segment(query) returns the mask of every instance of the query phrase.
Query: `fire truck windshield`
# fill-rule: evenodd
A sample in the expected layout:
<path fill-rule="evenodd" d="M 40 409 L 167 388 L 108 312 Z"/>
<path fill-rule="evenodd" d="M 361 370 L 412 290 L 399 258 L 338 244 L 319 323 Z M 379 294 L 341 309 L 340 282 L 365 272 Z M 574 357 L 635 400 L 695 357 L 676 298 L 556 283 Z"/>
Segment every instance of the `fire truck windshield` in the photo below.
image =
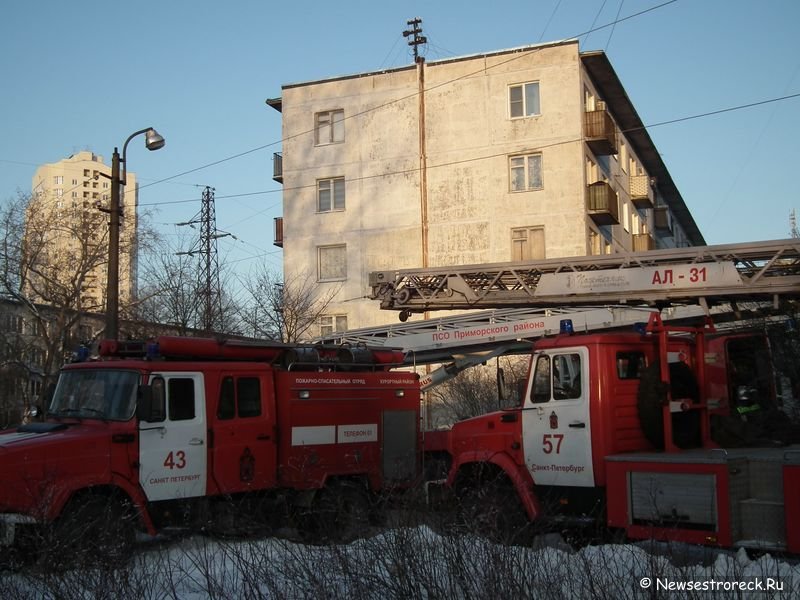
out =
<path fill-rule="evenodd" d="M 50 416 L 63 417 L 72 417 L 107 420 L 126 421 L 132 418 L 135 411 L 139 374 L 135 372 L 104 369 L 91 370 L 83 369 L 61 372 L 49 410 Z"/>

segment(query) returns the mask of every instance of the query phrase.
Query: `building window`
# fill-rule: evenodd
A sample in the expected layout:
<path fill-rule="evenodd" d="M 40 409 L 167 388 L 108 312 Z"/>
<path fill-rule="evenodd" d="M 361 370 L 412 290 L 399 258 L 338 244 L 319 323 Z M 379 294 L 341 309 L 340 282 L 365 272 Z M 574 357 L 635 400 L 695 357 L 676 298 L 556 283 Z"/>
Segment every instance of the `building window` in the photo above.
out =
<path fill-rule="evenodd" d="M 593 230 L 589 230 L 589 255 L 600 255 L 611 254 L 611 245 L 610 241 L 606 239 L 604 235 Z"/>
<path fill-rule="evenodd" d="M 54 184 L 57 185 L 63 185 L 64 180 L 63 176 L 59 176 L 54 176 Z"/>
<path fill-rule="evenodd" d="M 317 247 L 318 255 L 318 281 L 334 281 L 346 279 L 347 274 L 346 251 L 346 245 L 323 246 Z"/>
<path fill-rule="evenodd" d="M 512 255 L 511 260 L 515 261 L 536 260 L 545 259 L 545 252 L 544 231 L 544 227 L 527 227 L 525 228 L 515 228 L 511 230 Z"/>
<path fill-rule="evenodd" d="M 543 187 L 542 168 L 542 155 L 538 153 L 527 155 L 510 157 L 509 161 L 510 169 L 510 186 L 512 192 L 524 191 L 540 189 Z"/>
<path fill-rule="evenodd" d="M 510 118 L 516 118 L 540 115 L 539 82 L 530 82 L 528 83 L 514 85 L 509 87 L 509 96 Z"/>
<path fill-rule="evenodd" d="M 56 188 L 55 191 L 56 196 L 58 197 L 62 197 L 63 195 L 63 189 L 61 188 Z"/>
<path fill-rule="evenodd" d="M 345 181 L 343 177 L 331 179 L 318 180 L 318 202 L 317 211 L 322 212 L 345 210 Z"/>
<path fill-rule="evenodd" d="M 24 332 L 25 321 L 21 316 L 8 314 L 10 315 L 6 315 L 6 321 L 5 323 L 7 332 L 11 332 L 22 333 Z"/>
<path fill-rule="evenodd" d="M 334 110 L 317 113 L 315 117 L 315 145 L 321 145 L 344 142 L 344 110 L 339 110 Z"/>
<path fill-rule="evenodd" d="M 329 336 L 336 332 L 343 332 L 347 330 L 347 315 L 322 315 L 317 319 L 317 323 L 319 330 L 319 336 Z"/>

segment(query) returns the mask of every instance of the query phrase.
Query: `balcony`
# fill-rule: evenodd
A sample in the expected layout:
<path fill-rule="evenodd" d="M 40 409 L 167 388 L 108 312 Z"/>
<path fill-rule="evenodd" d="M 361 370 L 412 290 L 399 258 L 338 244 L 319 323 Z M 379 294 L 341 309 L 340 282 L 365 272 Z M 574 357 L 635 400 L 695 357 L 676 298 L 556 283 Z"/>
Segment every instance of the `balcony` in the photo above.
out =
<path fill-rule="evenodd" d="M 649 209 L 653 207 L 653 193 L 650 176 L 645 175 L 638 175 L 634 176 L 630 176 L 630 196 L 632 202 L 637 209 Z"/>
<path fill-rule="evenodd" d="M 612 225 L 619 224 L 619 219 L 618 198 L 616 193 L 610 185 L 606 182 L 597 182 L 587 186 L 586 196 L 587 212 L 598 226 Z"/>
<path fill-rule="evenodd" d="M 633 252 L 640 252 L 654 250 L 656 249 L 656 243 L 653 237 L 646 233 L 644 234 L 635 234 L 632 236 L 633 242 Z"/>
<path fill-rule="evenodd" d="M 273 153 L 273 180 L 279 183 L 283 183 L 282 154 L 280 153 Z"/>
<path fill-rule="evenodd" d="M 283 217 L 274 217 L 274 240 L 273 244 L 278 247 L 283 248 Z"/>
<path fill-rule="evenodd" d="M 661 236 L 670 237 L 672 234 L 671 221 L 668 207 L 664 206 L 660 206 L 655 208 L 653 212 L 654 228 L 655 232 Z"/>
<path fill-rule="evenodd" d="M 607 110 L 596 110 L 584 112 L 584 120 L 585 140 L 590 149 L 597 155 L 611 155 L 617 153 L 616 127 Z"/>

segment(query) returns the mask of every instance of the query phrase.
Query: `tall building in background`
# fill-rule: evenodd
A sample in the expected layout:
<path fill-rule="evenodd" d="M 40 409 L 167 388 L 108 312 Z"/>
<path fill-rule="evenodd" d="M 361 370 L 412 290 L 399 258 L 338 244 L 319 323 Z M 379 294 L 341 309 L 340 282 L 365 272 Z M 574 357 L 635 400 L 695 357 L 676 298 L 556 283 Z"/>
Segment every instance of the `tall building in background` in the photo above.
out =
<path fill-rule="evenodd" d="M 79 277 L 80 294 L 72 308 L 83 311 L 103 311 L 105 306 L 108 260 L 108 214 L 99 209 L 107 209 L 111 195 L 111 167 L 104 164 L 102 157 L 91 152 L 83 151 L 55 163 L 42 165 L 35 172 L 32 183 L 32 196 L 26 221 L 27 262 L 31 265 L 26 288 L 33 301 L 47 303 L 58 293 L 57 287 L 62 284 L 65 290 L 76 286 L 72 278 Z M 136 276 L 136 243 L 138 190 L 135 173 L 126 172 L 127 183 L 121 191 L 122 216 L 120 232 L 120 268 L 119 285 L 120 299 L 123 303 L 135 294 Z"/>
<path fill-rule="evenodd" d="M 266 101 L 282 113 L 283 149 L 275 158 L 275 179 L 283 183 L 283 216 L 276 220 L 276 244 L 284 249 L 284 275 L 288 280 L 305 271 L 317 280 L 319 292 L 338 291 L 316 334 L 394 322 L 397 316 L 380 311 L 376 302 L 365 299 L 370 271 L 583 256 L 705 244 L 704 239 L 605 53 L 579 51 L 578 41 L 566 41 L 430 62 L 420 61 L 408 67 L 282 86 L 281 98 Z"/>

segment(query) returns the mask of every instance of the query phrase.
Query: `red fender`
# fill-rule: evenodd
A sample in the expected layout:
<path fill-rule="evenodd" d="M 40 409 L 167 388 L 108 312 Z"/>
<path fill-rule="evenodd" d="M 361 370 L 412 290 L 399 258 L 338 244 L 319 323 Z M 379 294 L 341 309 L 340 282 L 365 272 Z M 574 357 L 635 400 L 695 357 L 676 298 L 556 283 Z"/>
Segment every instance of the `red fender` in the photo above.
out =
<path fill-rule="evenodd" d="M 114 473 L 112 473 L 111 485 L 115 486 L 119 488 L 128 495 L 136 509 L 138 509 L 138 513 L 149 535 L 155 536 L 157 531 L 147 508 L 147 499 L 140 485 L 134 485 L 129 480 Z"/>
<path fill-rule="evenodd" d="M 110 481 L 99 481 L 94 478 L 83 478 L 79 480 L 75 480 L 70 488 L 60 487 L 53 497 L 44 516 L 46 521 L 52 522 L 60 516 L 70 498 L 77 492 L 94 487 L 101 487 L 112 486 L 118 488 L 128 496 L 137 510 L 149 535 L 156 535 L 157 532 L 147 509 L 147 499 L 139 485 L 134 485 L 127 479 L 115 473 L 111 473 Z"/>
<path fill-rule="evenodd" d="M 504 452 L 493 452 L 476 450 L 459 453 L 452 465 L 447 481 L 447 486 L 453 488 L 459 469 L 467 464 L 478 463 L 489 463 L 497 466 L 508 476 L 515 488 L 519 498 L 530 520 L 535 520 L 541 513 L 539 502 L 537 497 L 533 490 L 534 482 L 529 472 L 524 466 L 517 463 L 514 459 Z"/>

